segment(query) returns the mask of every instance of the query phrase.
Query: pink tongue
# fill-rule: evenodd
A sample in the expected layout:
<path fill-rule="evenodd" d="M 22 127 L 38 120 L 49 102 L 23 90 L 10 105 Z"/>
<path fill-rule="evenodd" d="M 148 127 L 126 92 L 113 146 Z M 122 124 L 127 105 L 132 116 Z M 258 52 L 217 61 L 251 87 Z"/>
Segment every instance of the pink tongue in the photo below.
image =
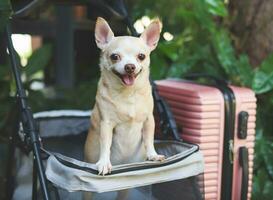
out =
<path fill-rule="evenodd" d="M 132 76 L 125 74 L 127 75 L 123 75 L 122 77 L 122 81 L 123 81 L 125 85 L 133 85 L 135 78 L 132 74 Z"/>

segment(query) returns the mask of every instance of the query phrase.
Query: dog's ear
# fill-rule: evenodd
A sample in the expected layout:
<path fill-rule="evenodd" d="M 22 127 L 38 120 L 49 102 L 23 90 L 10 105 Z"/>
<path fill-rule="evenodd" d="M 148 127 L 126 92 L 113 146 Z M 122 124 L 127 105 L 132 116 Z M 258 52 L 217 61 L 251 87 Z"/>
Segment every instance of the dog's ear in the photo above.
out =
<path fill-rule="evenodd" d="M 114 35 L 110 27 L 107 22 L 103 18 L 99 17 L 98 17 L 96 21 L 95 30 L 95 40 L 98 47 L 99 48 L 103 50 L 109 43 L 114 37 Z"/>
<path fill-rule="evenodd" d="M 160 33 L 162 28 L 162 24 L 160 20 L 158 19 L 156 19 L 151 22 L 151 23 L 144 31 L 141 35 L 140 38 L 142 38 L 149 47 L 151 51 L 155 49 L 159 40 L 160 36 Z"/>

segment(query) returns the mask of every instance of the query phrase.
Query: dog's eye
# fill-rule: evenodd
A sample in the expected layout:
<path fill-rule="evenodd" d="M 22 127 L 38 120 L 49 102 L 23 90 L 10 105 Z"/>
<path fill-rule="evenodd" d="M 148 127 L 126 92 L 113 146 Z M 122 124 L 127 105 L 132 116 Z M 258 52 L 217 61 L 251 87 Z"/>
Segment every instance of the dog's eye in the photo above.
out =
<path fill-rule="evenodd" d="M 120 58 L 121 57 L 117 54 L 111 54 L 110 57 L 111 60 L 114 61 L 118 61 Z"/>
<path fill-rule="evenodd" d="M 137 55 L 139 56 L 137 56 L 140 61 L 143 61 L 145 59 L 145 55 L 141 53 L 139 54 Z"/>

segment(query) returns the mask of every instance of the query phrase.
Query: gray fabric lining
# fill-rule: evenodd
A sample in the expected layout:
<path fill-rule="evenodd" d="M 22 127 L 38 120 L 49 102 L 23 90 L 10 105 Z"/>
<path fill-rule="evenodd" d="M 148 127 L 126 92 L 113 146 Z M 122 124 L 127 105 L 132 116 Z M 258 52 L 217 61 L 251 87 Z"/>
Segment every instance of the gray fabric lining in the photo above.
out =
<path fill-rule="evenodd" d="M 90 121 L 91 111 L 69 110 L 61 110 L 57 111 L 53 110 L 55 111 L 48 111 L 37 113 L 34 116 L 36 120 L 38 123 L 39 132 L 41 137 L 61 137 L 69 135 L 77 135 L 82 133 L 83 132 L 88 130 L 90 126 Z"/>
<path fill-rule="evenodd" d="M 39 121 L 39 132 L 42 138 L 43 137 L 61 137 L 69 135 L 77 135 L 87 130 L 90 126 L 90 119 L 88 118 L 81 119 L 77 118 L 58 118 L 53 120 L 51 119 Z"/>
<path fill-rule="evenodd" d="M 47 178 L 57 186 L 62 188 L 71 192 L 80 191 L 85 191 L 98 192 L 98 193 L 125 189 L 165 182 L 176 180 L 193 176 L 197 175 L 203 172 L 204 168 L 203 159 L 202 155 L 199 151 L 194 153 L 188 157 L 180 161 L 166 166 L 149 169 L 139 170 L 126 172 L 119 174 L 104 176 L 94 174 L 81 170 L 68 167 L 64 165 L 57 160 L 55 156 L 50 156 L 47 163 L 46 174 Z M 77 164 L 88 165 L 93 168 L 94 166 L 93 164 L 83 163 L 79 163 L 76 161 Z"/>

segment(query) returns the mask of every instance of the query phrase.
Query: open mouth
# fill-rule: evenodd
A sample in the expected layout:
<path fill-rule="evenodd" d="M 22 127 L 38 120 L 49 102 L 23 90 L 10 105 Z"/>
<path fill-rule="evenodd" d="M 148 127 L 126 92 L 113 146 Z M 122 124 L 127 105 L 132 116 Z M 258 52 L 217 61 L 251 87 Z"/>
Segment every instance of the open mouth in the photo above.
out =
<path fill-rule="evenodd" d="M 133 85 L 135 80 L 137 76 L 141 73 L 142 69 L 137 73 L 135 74 L 136 73 L 129 74 L 125 73 L 127 74 L 121 74 L 115 70 L 114 69 L 112 70 L 114 74 L 118 76 L 125 85 L 129 86 Z"/>

